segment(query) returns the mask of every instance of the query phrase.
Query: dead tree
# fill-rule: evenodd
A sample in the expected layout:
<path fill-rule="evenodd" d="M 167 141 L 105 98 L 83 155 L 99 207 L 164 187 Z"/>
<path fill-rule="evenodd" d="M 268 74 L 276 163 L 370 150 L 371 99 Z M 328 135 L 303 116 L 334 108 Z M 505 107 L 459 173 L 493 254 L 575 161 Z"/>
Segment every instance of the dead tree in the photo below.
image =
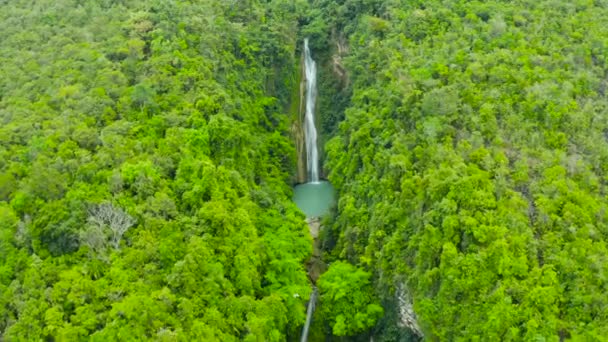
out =
<path fill-rule="evenodd" d="M 97 227 L 102 230 L 108 230 L 110 242 L 113 248 L 118 249 L 120 248 L 120 241 L 127 230 L 135 224 L 136 220 L 126 212 L 110 203 L 102 203 L 92 208 L 89 212 L 88 222 L 91 227 Z"/>

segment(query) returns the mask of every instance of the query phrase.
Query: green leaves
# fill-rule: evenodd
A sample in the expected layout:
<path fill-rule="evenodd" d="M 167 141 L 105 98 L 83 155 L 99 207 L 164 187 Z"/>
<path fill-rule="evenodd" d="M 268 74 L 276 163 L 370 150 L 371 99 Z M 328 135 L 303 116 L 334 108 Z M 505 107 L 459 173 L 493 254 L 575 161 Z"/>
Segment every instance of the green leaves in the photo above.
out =
<path fill-rule="evenodd" d="M 349 55 L 344 59 L 353 89 L 337 135 L 325 145 L 330 177 L 339 194 L 338 207 L 332 223 L 333 236 L 339 237 L 330 255 L 373 269 L 373 287 L 391 309 L 394 289 L 405 283 L 413 298 L 414 310 L 427 340 L 537 340 L 592 339 L 608 325 L 608 318 L 596 309 L 606 306 L 604 269 L 595 260 L 606 258 L 606 199 L 602 188 L 608 144 L 605 139 L 606 123 L 596 114 L 604 111 L 607 101 L 602 79 L 606 76 L 605 54 L 597 45 L 608 32 L 604 24 L 608 13 L 601 4 L 558 2 L 472 2 L 386 1 L 380 12 L 348 17 Z M 319 3 L 334 11 L 354 2 L 346 1 L 331 4 Z M 333 321 L 341 332 L 347 326 L 348 315 Z M 383 331 L 374 331 L 374 340 L 391 329 L 380 324 Z M 587 35 L 580 35 L 577 28 L 585 26 Z"/>
<path fill-rule="evenodd" d="M 237 4 L 221 1 L 176 4 L 104 1 L 73 6 L 72 1 L 54 2 L 40 0 L 28 7 L 19 1 L 0 5 L 0 33 L 7 35 L 0 45 L 0 73 L 13 76 L 0 78 L 0 282 L 0 338 L 12 340 L 160 340 L 283 341 L 302 324 L 309 287 L 303 263 L 312 251 L 304 221 L 291 201 L 290 176 L 295 163 L 287 116 L 283 114 L 289 92 L 284 89 L 295 71 L 296 15 L 292 1 Z M 17 21 L 24 30 L 13 31 Z M 306 3 L 298 1 L 299 13 Z M 111 215 L 100 215 L 103 208 Z"/>
<path fill-rule="evenodd" d="M 319 309 L 323 318 L 330 326 L 333 334 L 337 336 L 349 336 L 369 330 L 383 314 L 383 310 L 372 293 L 370 274 L 347 263 L 338 261 L 331 264 L 327 272 L 320 277 L 318 283 L 320 298 Z"/>

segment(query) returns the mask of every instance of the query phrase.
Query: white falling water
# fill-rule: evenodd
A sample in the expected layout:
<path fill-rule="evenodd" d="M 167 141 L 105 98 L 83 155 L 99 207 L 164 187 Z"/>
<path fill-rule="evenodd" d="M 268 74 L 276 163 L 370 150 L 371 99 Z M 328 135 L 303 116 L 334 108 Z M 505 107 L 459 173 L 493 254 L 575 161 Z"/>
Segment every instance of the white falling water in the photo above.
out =
<path fill-rule="evenodd" d="M 306 108 L 304 127 L 307 158 L 307 164 L 308 178 L 309 182 L 319 182 L 319 177 L 318 155 L 317 144 L 317 135 L 314 117 L 317 92 L 316 85 L 316 63 L 312 58 L 308 44 L 308 38 L 304 39 L 305 63 L 306 89 Z"/>
<path fill-rule="evenodd" d="M 307 312 L 306 321 L 303 330 L 301 338 L 301 342 L 307 342 L 308 338 L 308 333 L 309 329 L 312 319 L 312 315 L 314 311 L 317 293 L 317 288 L 313 286 L 313 291 L 311 294 L 308 305 Z"/>

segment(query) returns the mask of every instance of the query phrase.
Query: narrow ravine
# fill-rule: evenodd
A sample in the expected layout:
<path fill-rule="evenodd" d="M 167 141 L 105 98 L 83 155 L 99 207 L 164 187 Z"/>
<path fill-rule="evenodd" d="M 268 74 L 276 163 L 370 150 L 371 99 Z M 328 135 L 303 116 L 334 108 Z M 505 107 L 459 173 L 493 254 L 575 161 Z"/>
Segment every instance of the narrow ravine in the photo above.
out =
<path fill-rule="evenodd" d="M 301 338 L 301 342 L 306 342 L 308 339 L 308 334 L 309 330 L 312 320 L 312 316 L 314 312 L 316 303 L 317 293 L 317 288 L 313 286 L 313 291 L 311 294 L 308 305 L 307 309 L 306 320 L 303 330 Z"/>
<path fill-rule="evenodd" d="M 308 223 L 310 233 L 313 239 L 313 253 L 306 265 L 308 275 L 312 285 L 312 292 L 307 307 L 307 313 L 305 325 L 302 330 L 301 341 L 306 342 L 308 337 L 309 330 L 316 305 L 317 305 L 318 293 L 316 285 L 319 276 L 326 270 L 327 266 L 323 261 L 320 246 L 319 235 L 321 227 L 321 223 L 318 217 L 307 218 L 307 225 Z"/>
<path fill-rule="evenodd" d="M 321 253 L 319 239 L 319 234 L 321 227 L 319 218 L 327 212 L 334 201 L 334 189 L 328 181 L 320 180 L 319 173 L 319 156 L 317 142 L 316 116 L 317 86 L 317 68 L 309 46 L 309 39 L 305 37 L 303 50 L 305 85 L 305 116 L 303 121 L 306 158 L 307 182 L 296 186 L 294 190 L 294 201 L 307 217 L 307 222 L 313 242 L 313 254 L 307 264 L 307 272 L 313 288 L 307 307 L 306 321 L 301 334 L 301 342 L 307 342 L 309 331 L 315 309 L 318 292 L 315 285 L 318 278 L 325 269 L 325 265 L 321 258 Z"/>

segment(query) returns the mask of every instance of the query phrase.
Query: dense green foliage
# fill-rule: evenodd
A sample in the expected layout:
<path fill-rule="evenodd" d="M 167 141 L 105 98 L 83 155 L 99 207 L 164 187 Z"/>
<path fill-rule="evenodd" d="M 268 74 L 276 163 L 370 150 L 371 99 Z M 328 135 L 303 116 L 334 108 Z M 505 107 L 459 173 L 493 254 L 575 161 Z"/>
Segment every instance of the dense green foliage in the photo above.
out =
<path fill-rule="evenodd" d="M 337 336 L 354 335 L 360 332 L 365 332 L 375 325 L 377 319 L 382 316 L 383 310 L 376 302 L 371 288 L 370 278 L 371 274 L 344 262 L 337 262 L 332 264 L 318 281 L 321 305 L 319 315 L 322 320 L 331 326 L 333 334 Z"/>
<path fill-rule="evenodd" d="M 301 38 L 307 36 L 320 67 L 318 126 L 325 146 L 324 163 L 340 199 L 321 232 L 329 268 L 318 280 L 319 299 L 310 340 L 416 341 L 416 334 L 433 341 L 605 340 L 608 335 L 608 115 L 608 4 L 607 0 L 491 1 L 437 0 L 278 0 L 256 1 L 17 0 L 0 2 L 0 323 L 0 341 L 144 340 L 183 341 L 297 341 L 312 288 L 304 267 L 313 247 L 303 216 L 290 200 L 297 158 L 291 134 L 298 109 Z"/>
<path fill-rule="evenodd" d="M 39 1 L 3 1 L 0 8 L 0 277 L 0 340 L 15 341 L 61 340 L 74 341 L 89 336 L 93 340 L 279 341 L 298 335 L 305 316 L 305 304 L 311 290 L 302 262 L 311 254 L 311 242 L 302 216 L 290 200 L 295 151 L 287 133 L 288 116 L 284 114 L 296 67 L 296 25 L 294 1 L 271 1 L 263 5 L 242 1 Z"/>
<path fill-rule="evenodd" d="M 393 299 L 400 286 L 405 286 L 411 295 L 418 320 L 427 340 L 438 340 L 604 340 L 608 334 L 608 202 L 606 192 L 608 165 L 607 117 L 608 33 L 608 3 L 604 1 L 366 1 L 339 1 L 342 10 L 326 23 L 344 28 L 349 34 L 350 53 L 345 61 L 352 83 L 352 98 L 337 135 L 326 146 L 330 179 L 339 191 L 339 201 L 327 242 L 337 241 L 332 254 L 373 272 L 375 290 L 389 303 L 397 304 Z M 364 13 L 350 14 L 345 8 L 371 3 Z M 321 0 L 318 4 L 331 9 L 339 4 Z M 327 37 L 332 28 L 324 28 Z"/>

